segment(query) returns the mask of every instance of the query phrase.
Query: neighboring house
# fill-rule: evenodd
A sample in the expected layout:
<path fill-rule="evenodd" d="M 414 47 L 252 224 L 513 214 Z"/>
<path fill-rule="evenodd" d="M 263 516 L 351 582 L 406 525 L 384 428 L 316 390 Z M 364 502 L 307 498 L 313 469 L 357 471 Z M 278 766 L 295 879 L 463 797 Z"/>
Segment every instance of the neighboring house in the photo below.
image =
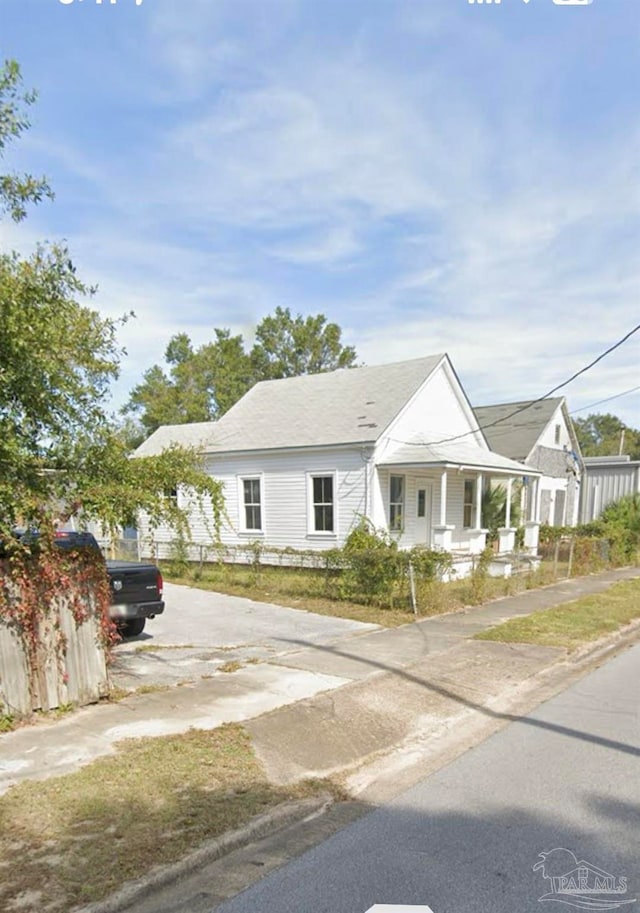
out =
<path fill-rule="evenodd" d="M 557 526 L 575 526 L 579 521 L 580 489 L 584 474 L 584 462 L 564 397 L 535 401 L 516 402 L 475 408 L 476 416 L 490 446 L 493 450 L 542 473 L 542 477 L 534 495 L 530 486 L 523 486 L 523 504 L 525 510 L 531 510 L 530 501 L 533 496 L 539 498 L 536 513 L 542 523 Z"/>
<path fill-rule="evenodd" d="M 362 516 L 397 538 L 401 548 L 422 545 L 468 555 L 483 550 L 487 537 L 481 523 L 481 495 L 483 480 L 502 479 L 511 493 L 513 482 L 527 475 L 535 488 L 539 472 L 491 451 L 447 354 L 392 364 L 357 368 L 258 383 L 217 423 L 161 427 L 135 452 L 138 456 L 157 454 L 173 442 L 195 445 L 204 456 L 207 471 L 223 483 L 227 515 L 221 534 L 223 544 L 237 546 L 259 540 L 267 547 L 321 550 L 341 546 Z M 211 520 L 194 509 L 191 519 L 193 541 L 211 544 Z M 531 552 L 537 551 L 537 500 L 533 499 L 526 540 Z M 514 549 L 515 533 L 508 521 L 499 541 L 502 553 Z M 154 542 L 170 542 L 169 531 L 157 530 Z M 187 504 L 188 493 L 178 492 L 182 503 Z"/>
<path fill-rule="evenodd" d="M 581 522 L 587 523 L 599 518 L 606 506 L 628 495 L 640 493 L 640 461 L 632 461 L 630 456 L 585 457 L 586 480 L 583 486 L 581 506 Z"/>

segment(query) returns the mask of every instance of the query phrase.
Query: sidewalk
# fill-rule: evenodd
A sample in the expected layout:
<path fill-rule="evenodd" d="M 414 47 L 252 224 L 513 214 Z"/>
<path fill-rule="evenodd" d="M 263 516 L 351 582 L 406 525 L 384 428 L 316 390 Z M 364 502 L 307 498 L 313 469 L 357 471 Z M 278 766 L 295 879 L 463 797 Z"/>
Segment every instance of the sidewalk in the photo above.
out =
<path fill-rule="evenodd" d="M 158 693 L 133 695 L 117 703 L 86 707 L 54 722 L 44 722 L 0 736 L 0 794 L 20 781 L 62 775 L 112 751 L 120 739 L 184 732 L 191 728 L 212 728 L 226 722 L 246 721 L 258 754 L 276 783 L 312 773 L 324 774 L 384 751 L 421 732 L 436 738 L 473 709 L 500 715 L 490 707 L 531 676 L 553 664 L 565 652 L 550 648 L 468 640 L 476 633 L 509 618 L 524 615 L 605 590 L 615 582 L 640 577 L 640 569 L 628 568 L 568 581 L 445 616 L 438 616 L 398 628 L 350 635 L 321 646 L 291 640 L 291 650 L 269 661 Z"/>

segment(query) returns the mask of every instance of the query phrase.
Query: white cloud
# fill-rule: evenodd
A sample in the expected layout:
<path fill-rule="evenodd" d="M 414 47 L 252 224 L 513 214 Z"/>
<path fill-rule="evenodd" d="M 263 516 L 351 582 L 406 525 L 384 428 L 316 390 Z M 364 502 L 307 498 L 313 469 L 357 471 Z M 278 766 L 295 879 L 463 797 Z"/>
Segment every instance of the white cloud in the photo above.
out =
<path fill-rule="evenodd" d="M 188 10 L 169 0 L 159 0 L 148 15 L 149 36 L 129 68 L 147 60 L 147 78 L 139 86 L 139 104 L 151 104 L 146 132 L 130 156 L 105 149 L 104 163 L 92 164 L 74 149 L 73 140 L 52 139 L 51 150 L 70 174 L 91 185 L 96 203 L 69 239 L 87 277 L 102 286 L 97 302 L 110 315 L 133 308 L 140 316 L 122 332 L 129 353 L 123 380 L 131 386 L 147 366 L 159 360 L 171 334 L 186 330 L 198 344 L 218 325 L 246 332 L 279 303 L 303 312 L 322 310 L 344 327 L 346 338 L 369 364 L 447 350 L 474 399 L 508 399 L 539 395 L 605 348 L 636 322 L 640 272 L 637 254 L 637 128 L 623 118 L 608 133 L 583 127 L 583 110 L 560 112 L 562 86 L 569 93 L 575 47 L 564 49 L 562 34 L 519 36 L 476 15 L 473 20 L 447 3 L 397 3 L 383 14 L 372 9 L 342 34 L 342 19 L 318 36 L 307 3 L 190 0 Z M 567 391 L 572 407 L 631 388 L 638 366 L 638 345 L 630 343 Z M 114 83 L 121 94 L 129 71 L 126 65 Z M 630 416 L 635 401 L 615 403 Z"/>

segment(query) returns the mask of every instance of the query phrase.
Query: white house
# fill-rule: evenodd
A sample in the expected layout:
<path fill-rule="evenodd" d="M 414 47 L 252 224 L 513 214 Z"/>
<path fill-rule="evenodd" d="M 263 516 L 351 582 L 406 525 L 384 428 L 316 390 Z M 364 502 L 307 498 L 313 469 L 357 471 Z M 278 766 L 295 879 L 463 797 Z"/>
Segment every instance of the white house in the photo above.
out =
<path fill-rule="evenodd" d="M 526 475 L 535 489 L 540 472 L 491 451 L 447 354 L 388 364 L 258 383 L 217 423 L 161 427 L 135 453 L 140 456 L 158 453 L 172 442 L 194 445 L 204 456 L 207 471 L 224 484 L 227 518 L 221 533 L 223 544 L 236 546 L 260 539 L 266 547 L 322 550 L 343 545 L 354 525 L 363 517 L 394 535 L 402 548 L 419 544 L 467 555 L 481 552 L 487 540 L 481 521 L 481 493 L 484 480 L 502 478 L 509 492 L 506 528 L 500 532 L 500 550 L 507 553 L 514 548 L 515 530 L 510 526 L 511 484 Z M 195 509 L 191 524 L 194 542 L 211 543 L 210 522 Z M 533 498 L 527 525 L 526 544 L 531 552 L 537 551 L 538 499 Z M 156 543 L 171 541 L 168 530 L 155 531 Z M 142 542 L 148 538 L 142 523 Z"/>
<path fill-rule="evenodd" d="M 515 402 L 474 408 L 476 416 L 491 448 L 495 451 L 542 473 L 538 486 L 533 489 L 526 485 L 522 488 L 524 510 L 533 496 L 539 501 L 534 511 L 542 523 L 558 526 L 575 526 L 579 520 L 580 489 L 584 478 L 584 462 L 564 396 L 536 401 Z"/>

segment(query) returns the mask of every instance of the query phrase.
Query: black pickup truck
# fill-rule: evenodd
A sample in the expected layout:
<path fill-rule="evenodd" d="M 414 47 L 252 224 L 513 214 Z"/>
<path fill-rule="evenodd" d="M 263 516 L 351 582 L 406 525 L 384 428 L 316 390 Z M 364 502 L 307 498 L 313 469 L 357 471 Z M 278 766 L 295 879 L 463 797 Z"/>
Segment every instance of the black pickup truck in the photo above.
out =
<path fill-rule="evenodd" d="M 147 618 L 151 619 L 164 612 L 163 591 L 163 578 L 158 568 L 153 564 L 128 561 L 106 560 L 106 566 L 110 582 L 112 596 L 111 617 L 124 637 L 138 636 L 143 631 Z M 55 535 L 56 546 L 67 549 L 92 549 L 103 555 L 95 537 L 90 533 L 70 531 L 57 531 Z"/>

